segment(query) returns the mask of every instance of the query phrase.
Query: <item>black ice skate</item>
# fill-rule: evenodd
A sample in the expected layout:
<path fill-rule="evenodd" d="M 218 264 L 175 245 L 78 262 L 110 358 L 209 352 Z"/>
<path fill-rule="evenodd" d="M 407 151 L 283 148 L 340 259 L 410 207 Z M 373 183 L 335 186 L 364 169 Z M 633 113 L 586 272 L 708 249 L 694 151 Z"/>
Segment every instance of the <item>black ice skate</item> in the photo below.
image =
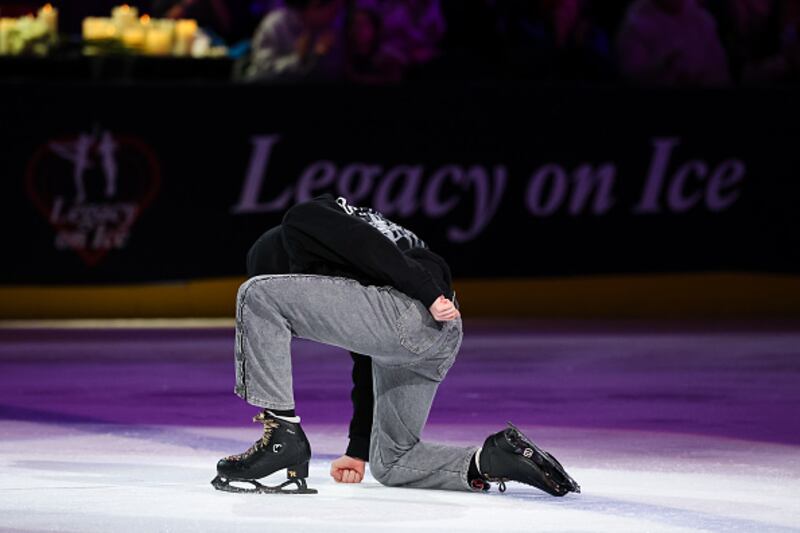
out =
<path fill-rule="evenodd" d="M 255 417 L 252 421 L 264 423 L 264 435 L 244 453 L 221 459 L 217 465 L 217 476 L 210 482 L 216 489 L 231 492 L 258 493 L 316 494 L 317 490 L 308 488 L 305 480 L 308 476 L 308 470 L 311 453 L 310 445 L 299 423 L 292 423 L 262 412 Z M 266 486 L 256 481 L 284 468 L 287 468 L 287 481 L 277 486 Z M 236 486 L 235 481 L 251 484 L 253 488 Z M 284 486 L 297 485 L 295 489 L 284 490 Z"/>
<path fill-rule="evenodd" d="M 505 482 L 511 480 L 534 486 L 554 496 L 563 496 L 569 492 L 580 493 L 580 487 L 566 472 L 558 461 L 548 453 L 539 448 L 517 428 L 509 422 L 509 427 L 487 438 L 480 453 L 479 461 L 481 473 L 487 481 L 499 482 L 499 491 L 505 492 Z"/>

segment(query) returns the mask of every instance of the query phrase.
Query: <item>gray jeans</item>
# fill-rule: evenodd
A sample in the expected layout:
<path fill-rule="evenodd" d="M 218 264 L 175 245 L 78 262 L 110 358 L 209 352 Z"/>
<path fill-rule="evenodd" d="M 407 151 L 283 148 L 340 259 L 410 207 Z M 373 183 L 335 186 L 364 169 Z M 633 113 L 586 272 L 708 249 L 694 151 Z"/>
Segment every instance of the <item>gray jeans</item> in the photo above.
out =
<path fill-rule="evenodd" d="M 461 319 L 440 323 L 435 321 L 423 304 L 390 287 L 366 286 L 346 278 L 299 274 L 258 276 L 248 280 L 239 289 L 237 300 L 236 335 L 236 393 L 252 405 L 281 410 L 294 409 L 290 346 L 292 337 L 308 339 L 368 355 L 372 357 L 375 403 L 370 449 L 370 469 L 374 477 L 384 485 L 469 491 L 467 472 L 470 460 L 476 449 L 421 442 L 420 437 L 438 386 L 453 363 L 462 341 Z"/>

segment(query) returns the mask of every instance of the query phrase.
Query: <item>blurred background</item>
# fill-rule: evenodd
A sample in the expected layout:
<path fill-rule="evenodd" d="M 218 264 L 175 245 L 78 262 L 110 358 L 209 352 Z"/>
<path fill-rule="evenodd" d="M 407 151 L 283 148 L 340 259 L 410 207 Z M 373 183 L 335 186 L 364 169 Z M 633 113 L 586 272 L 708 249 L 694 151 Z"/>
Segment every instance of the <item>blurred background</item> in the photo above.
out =
<path fill-rule="evenodd" d="M 326 192 L 375 209 L 416 232 L 451 263 L 463 309 L 472 316 L 584 317 L 792 317 L 800 314 L 799 173 L 800 0 L 162 0 L 118 5 L 117 1 L 34 2 L 0 0 L 0 180 L 5 249 L 0 276 L 0 317 L 7 319 L 118 317 L 232 317 L 235 292 L 245 275 L 245 255 L 252 242 L 293 204 Z"/>

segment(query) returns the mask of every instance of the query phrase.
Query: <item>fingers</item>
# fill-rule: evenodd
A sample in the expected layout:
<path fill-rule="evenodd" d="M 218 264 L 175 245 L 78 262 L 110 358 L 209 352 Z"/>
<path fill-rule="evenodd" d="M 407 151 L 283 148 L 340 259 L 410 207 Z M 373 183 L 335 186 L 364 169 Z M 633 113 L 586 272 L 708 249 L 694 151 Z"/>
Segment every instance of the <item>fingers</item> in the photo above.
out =
<path fill-rule="evenodd" d="M 359 483 L 363 480 L 363 475 L 356 470 L 348 469 L 337 469 L 336 473 L 332 470 L 331 474 L 337 482 L 346 483 Z"/>
<path fill-rule="evenodd" d="M 455 307 L 451 301 L 447 300 L 437 301 L 435 304 L 435 308 L 438 312 L 445 313 L 455 308 Z"/>
<path fill-rule="evenodd" d="M 439 321 L 448 321 L 460 317 L 460 313 L 453 303 L 453 302 L 441 296 L 436 302 L 434 306 L 434 318 Z"/>
<path fill-rule="evenodd" d="M 460 317 L 461 315 L 459 311 L 455 306 L 453 302 L 443 296 L 439 296 L 430 307 L 429 310 L 434 319 L 438 321 L 449 321 Z"/>

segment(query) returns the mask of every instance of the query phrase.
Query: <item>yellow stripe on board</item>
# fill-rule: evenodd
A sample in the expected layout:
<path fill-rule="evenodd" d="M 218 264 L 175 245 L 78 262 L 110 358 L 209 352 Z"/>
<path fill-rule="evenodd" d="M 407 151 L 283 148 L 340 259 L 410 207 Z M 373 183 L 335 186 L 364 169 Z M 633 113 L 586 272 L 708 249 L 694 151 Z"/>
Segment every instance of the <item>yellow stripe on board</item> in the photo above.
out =
<path fill-rule="evenodd" d="M 711 273 L 707 274 L 602 276 L 538 279 L 464 279 L 456 282 L 455 286 L 462 311 L 467 316 L 497 317 L 501 316 L 551 318 L 672 318 L 794 317 L 800 316 L 800 276 L 780 275 Z M 236 292 L 243 279 L 237 277 L 174 283 L 108 286 L 0 286 L 0 319 L 58 319 L 154 317 L 233 317 Z"/>

